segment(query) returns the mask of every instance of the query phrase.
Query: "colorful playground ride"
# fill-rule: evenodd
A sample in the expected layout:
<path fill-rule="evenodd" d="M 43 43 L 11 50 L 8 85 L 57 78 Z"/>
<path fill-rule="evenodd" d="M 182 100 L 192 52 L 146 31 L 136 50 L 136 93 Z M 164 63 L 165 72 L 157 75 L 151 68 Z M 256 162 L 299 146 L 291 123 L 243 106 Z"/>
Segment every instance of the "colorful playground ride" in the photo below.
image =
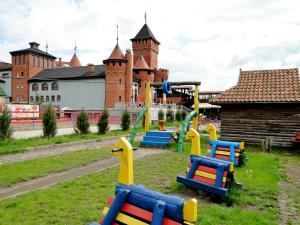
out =
<path fill-rule="evenodd" d="M 127 139 L 122 137 L 118 143 L 113 147 L 112 154 L 120 157 L 119 185 L 117 184 L 115 192 L 115 198 L 108 199 L 108 203 L 109 207 L 104 208 L 103 213 L 105 217 L 98 222 L 100 223 L 94 222 L 89 225 L 112 225 L 117 224 L 140 225 L 173 225 L 194 224 L 197 219 L 197 200 L 193 199 L 186 201 L 176 196 L 167 195 L 154 191 L 148 189 L 142 185 L 134 185 L 133 178 L 133 149 Z"/>
<path fill-rule="evenodd" d="M 200 189 L 219 196 L 228 197 L 228 190 L 231 186 L 234 181 L 234 168 L 233 163 L 226 161 L 208 157 L 204 156 L 200 156 L 201 153 L 200 136 L 198 132 L 192 128 L 186 133 L 186 139 L 190 140 L 192 141 L 190 161 L 188 165 L 187 172 L 186 176 L 178 176 L 176 181 L 185 185 L 196 189 Z"/>
<path fill-rule="evenodd" d="M 210 150 L 208 153 L 209 156 L 215 158 L 228 161 L 233 162 L 235 166 L 240 166 L 244 164 L 246 160 L 246 158 L 244 152 L 244 142 L 234 142 L 217 140 L 217 135 L 216 128 L 213 124 L 208 124 L 206 129 L 207 131 L 210 135 L 210 141 L 209 146 Z"/>
<path fill-rule="evenodd" d="M 142 146 L 157 147 L 167 147 L 172 139 L 172 136 L 173 132 L 167 131 L 147 131 L 145 137 L 144 135 L 142 142 L 141 140 L 141 144 Z"/>

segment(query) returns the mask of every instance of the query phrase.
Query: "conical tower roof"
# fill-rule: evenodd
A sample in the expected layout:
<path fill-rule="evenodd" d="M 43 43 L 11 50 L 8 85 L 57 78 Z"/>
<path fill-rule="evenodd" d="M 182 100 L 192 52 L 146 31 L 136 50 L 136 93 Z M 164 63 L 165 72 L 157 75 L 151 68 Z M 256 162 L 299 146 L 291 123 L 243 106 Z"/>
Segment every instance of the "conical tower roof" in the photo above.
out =
<path fill-rule="evenodd" d="M 142 54 L 140 54 L 136 61 L 136 63 L 134 65 L 133 69 L 150 69 Z"/>
<path fill-rule="evenodd" d="M 108 59 L 124 59 L 125 57 L 123 53 L 118 44 L 119 43 L 117 43 L 114 49 Z"/>
<path fill-rule="evenodd" d="M 75 53 L 69 63 L 69 66 L 72 67 L 76 67 L 81 66 L 81 63 L 77 55 Z"/>
<path fill-rule="evenodd" d="M 134 38 L 131 39 L 131 41 L 140 40 L 147 39 L 151 39 L 158 44 L 160 44 L 157 40 L 147 24 L 145 23 L 141 29 Z"/>

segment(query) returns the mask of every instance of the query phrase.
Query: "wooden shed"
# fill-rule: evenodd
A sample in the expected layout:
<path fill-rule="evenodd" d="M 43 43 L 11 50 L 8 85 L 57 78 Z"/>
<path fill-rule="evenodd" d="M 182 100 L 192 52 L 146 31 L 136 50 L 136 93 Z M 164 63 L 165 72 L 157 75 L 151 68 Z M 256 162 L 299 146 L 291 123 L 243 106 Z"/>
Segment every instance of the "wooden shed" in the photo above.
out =
<path fill-rule="evenodd" d="M 221 105 L 221 140 L 239 141 L 243 140 L 247 143 L 254 144 L 260 144 L 263 140 L 270 139 L 273 146 L 289 147 L 293 145 L 296 136 L 296 132 L 300 132 L 300 86 L 298 69 L 261 70 L 251 71 L 240 71 L 239 79 L 236 85 L 211 100 L 209 103 Z"/>

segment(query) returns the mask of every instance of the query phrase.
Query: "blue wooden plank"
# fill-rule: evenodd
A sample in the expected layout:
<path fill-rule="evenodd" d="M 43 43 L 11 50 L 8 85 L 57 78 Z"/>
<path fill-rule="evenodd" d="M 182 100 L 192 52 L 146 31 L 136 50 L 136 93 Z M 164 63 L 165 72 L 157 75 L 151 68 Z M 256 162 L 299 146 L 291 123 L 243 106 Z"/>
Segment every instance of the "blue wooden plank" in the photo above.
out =
<path fill-rule="evenodd" d="M 177 178 L 177 182 L 181 183 L 187 186 L 192 187 L 196 189 L 204 190 L 204 191 L 215 194 L 221 196 L 227 197 L 228 195 L 228 189 L 224 188 L 219 188 L 200 182 L 198 182 L 192 179 L 189 179 L 183 176 L 178 176 Z"/>
<path fill-rule="evenodd" d="M 154 137 L 144 136 L 143 141 L 147 141 L 156 142 L 165 143 L 163 142 L 168 143 L 170 142 L 170 138 L 168 137 Z"/>
<path fill-rule="evenodd" d="M 172 137 L 172 132 L 162 131 L 147 131 L 146 134 L 146 136 L 150 136 L 165 137 Z"/>

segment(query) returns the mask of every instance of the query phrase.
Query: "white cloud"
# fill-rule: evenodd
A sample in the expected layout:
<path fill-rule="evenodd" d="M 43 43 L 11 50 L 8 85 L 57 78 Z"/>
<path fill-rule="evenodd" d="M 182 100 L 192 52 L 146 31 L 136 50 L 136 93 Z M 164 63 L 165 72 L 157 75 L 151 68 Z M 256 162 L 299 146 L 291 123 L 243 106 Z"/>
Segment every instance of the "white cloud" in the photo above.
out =
<path fill-rule="evenodd" d="M 300 33 L 300 18 L 297 11 L 300 6 L 300 2 L 296 0 L 235 0 L 227 1 L 219 0 L 211 1 L 205 0 L 175 1 L 167 0 L 163 1 L 155 0 L 150 1 L 142 0 L 79 0 L 25 0 L 21 1 L 15 0 L 6 1 L 0 0 L 0 40 L 1 60 L 11 61 L 9 51 L 28 47 L 28 41 L 36 41 L 40 43 L 43 50 L 47 39 L 50 53 L 67 60 L 71 58 L 75 42 L 77 43 L 79 58 L 83 64 L 92 63 L 98 64 L 110 54 L 116 42 L 116 24 L 119 24 L 120 44 L 123 50 L 131 46 L 130 38 L 134 37 L 144 23 L 144 12 L 146 7 L 148 16 L 148 23 L 157 39 L 161 42 L 159 58 L 160 67 L 169 68 L 171 80 L 202 80 L 202 90 L 223 90 L 230 87 L 236 83 L 239 69 L 259 69 L 289 67 L 299 67 Z"/>

